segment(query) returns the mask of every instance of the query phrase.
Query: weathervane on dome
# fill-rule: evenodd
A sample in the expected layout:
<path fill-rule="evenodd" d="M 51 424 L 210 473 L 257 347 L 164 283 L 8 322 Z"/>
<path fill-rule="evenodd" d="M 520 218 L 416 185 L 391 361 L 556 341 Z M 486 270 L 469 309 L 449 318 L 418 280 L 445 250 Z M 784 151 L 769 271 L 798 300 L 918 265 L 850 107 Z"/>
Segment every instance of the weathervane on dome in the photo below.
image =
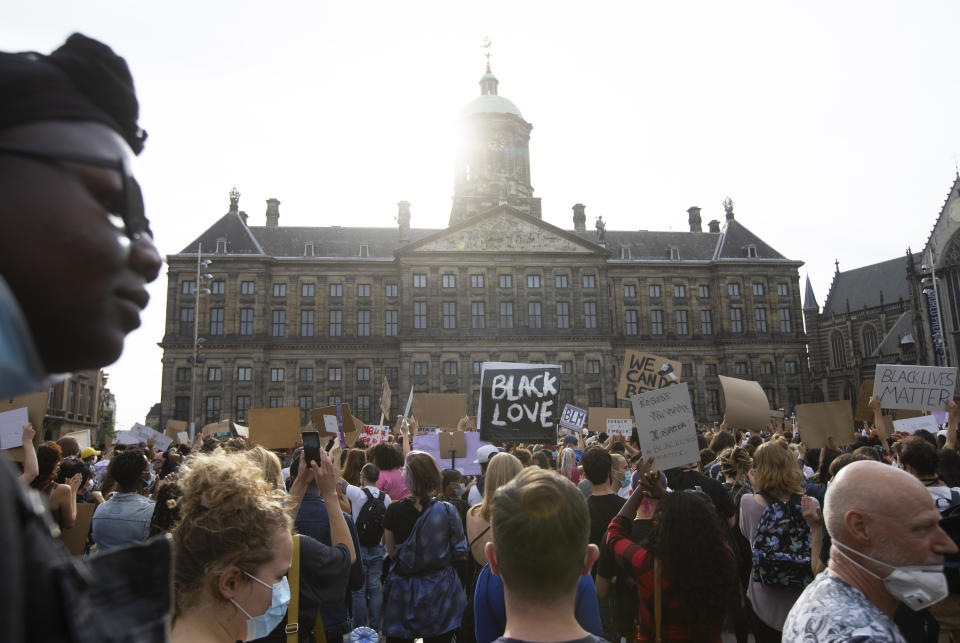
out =
<path fill-rule="evenodd" d="M 485 55 L 487 60 L 486 67 L 486 71 L 491 71 L 490 60 L 491 54 L 489 50 L 492 44 L 492 42 L 488 36 L 484 36 L 484 41 L 481 47 L 487 50 Z"/>

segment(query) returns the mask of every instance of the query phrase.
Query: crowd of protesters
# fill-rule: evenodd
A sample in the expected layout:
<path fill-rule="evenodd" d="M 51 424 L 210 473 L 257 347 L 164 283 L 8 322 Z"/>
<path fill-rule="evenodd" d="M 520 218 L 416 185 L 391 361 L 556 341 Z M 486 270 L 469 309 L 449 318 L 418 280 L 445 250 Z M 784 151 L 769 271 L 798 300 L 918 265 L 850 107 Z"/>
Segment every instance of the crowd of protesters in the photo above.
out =
<path fill-rule="evenodd" d="M 862 430 L 853 444 L 812 449 L 783 424 L 750 433 L 734 426 L 700 427 L 700 461 L 663 471 L 641 452 L 638 438 L 570 434 L 545 444 L 489 444 L 478 448 L 476 479 L 441 467 L 431 454 L 410 448 L 417 420 L 399 418 L 390 441 L 370 447 L 330 443 L 309 458 L 299 445 L 275 452 L 236 438 L 203 438 L 159 452 L 154 444 L 81 447 L 71 438 L 35 445 L 35 426 L 22 427 L 21 468 L 0 461 L 0 641 L 345 641 L 514 641 L 720 640 L 725 633 L 739 641 L 956 641 L 960 635 L 960 569 L 956 560 L 960 483 L 956 404 L 949 402 L 947 427 L 941 434 L 885 435 L 879 402 L 872 400 L 875 428 Z M 7 398 L 46 389 L 53 374 L 98 367 L 116 361 L 161 266 L 129 159 L 145 146 L 133 84 L 126 62 L 101 43 L 77 34 L 51 55 L 0 53 L 0 222 L 0 396 Z M 60 538 L 78 527 L 78 505 L 95 506 L 82 555 L 70 557 Z"/>

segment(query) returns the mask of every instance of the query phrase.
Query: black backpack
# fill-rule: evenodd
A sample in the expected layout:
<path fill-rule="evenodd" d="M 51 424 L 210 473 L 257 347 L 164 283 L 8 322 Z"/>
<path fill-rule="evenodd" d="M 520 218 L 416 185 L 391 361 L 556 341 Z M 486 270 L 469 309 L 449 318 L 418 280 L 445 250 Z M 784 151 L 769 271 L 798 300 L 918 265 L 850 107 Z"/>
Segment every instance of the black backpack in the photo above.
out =
<path fill-rule="evenodd" d="M 363 491 L 367 498 L 358 515 L 356 525 L 359 541 L 362 546 L 371 547 L 379 545 L 384 532 L 384 521 L 386 510 L 382 491 L 375 498 L 369 489 L 363 487 Z"/>

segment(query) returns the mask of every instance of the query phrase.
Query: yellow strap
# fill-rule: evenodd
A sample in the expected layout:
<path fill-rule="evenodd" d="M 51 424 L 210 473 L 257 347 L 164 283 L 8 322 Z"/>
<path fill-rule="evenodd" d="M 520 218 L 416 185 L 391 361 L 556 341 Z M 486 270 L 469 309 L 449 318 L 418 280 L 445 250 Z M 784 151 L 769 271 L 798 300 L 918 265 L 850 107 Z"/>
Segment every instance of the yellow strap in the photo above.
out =
<path fill-rule="evenodd" d="M 299 639 L 299 591 L 300 569 L 300 536 L 296 534 L 293 537 L 293 555 L 290 569 L 288 573 L 288 580 L 291 596 L 287 611 L 287 624 L 285 630 L 287 637 L 287 643 L 298 643 Z"/>

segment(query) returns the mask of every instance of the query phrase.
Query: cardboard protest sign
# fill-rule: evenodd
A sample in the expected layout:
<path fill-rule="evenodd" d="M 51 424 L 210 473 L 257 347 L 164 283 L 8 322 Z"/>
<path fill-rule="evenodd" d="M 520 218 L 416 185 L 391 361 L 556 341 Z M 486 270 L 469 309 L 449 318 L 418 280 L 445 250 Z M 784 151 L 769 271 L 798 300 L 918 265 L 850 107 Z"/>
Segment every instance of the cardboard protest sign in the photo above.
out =
<path fill-rule="evenodd" d="M 478 432 L 467 432 L 463 433 L 466 444 L 466 455 L 463 459 L 458 457 L 451 460 L 449 451 L 441 453 L 439 449 L 439 434 L 413 436 L 411 448 L 424 451 L 431 454 L 437 462 L 441 469 L 452 468 L 456 469 L 465 475 L 481 475 L 481 466 L 473 461 L 477 459 L 477 449 L 487 443 L 481 440 Z"/>
<path fill-rule="evenodd" d="M 464 432 L 460 431 L 455 431 L 451 432 L 445 431 L 441 431 L 437 433 L 438 439 L 438 450 L 440 454 L 450 456 L 452 452 L 455 458 L 466 458 L 466 441 Z"/>
<path fill-rule="evenodd" d="M 81 449 L 91 447 L 91 440 L 90 429 L 84 429 L 82 430 L 76 431 L 65 434 L 61 437 L 70 437 L 76 440 L 80 448 Z"/>
<path fill-rule="evenodd" d="M 919 410 L 905 409 L 894 409 L 891 417 L 895 420 L 909 419 L 919 417 L 923 415 L 923 412 Z"/>
<path fill-rule="evenodd" d="M 27 408 L 27 419 L 32 425 L 35 431 L 34 442 L 35 449 L 41 443 L 44 432 L 44 419 L 46 412 L 49 395 L 47 391 L 22 395 L 12 398 L 6 398 L 0 399 L 0 412 L 23 408 Z M 19 444 L 22 439 L 22 426 L 21 424 L 16 439 L 18 445 L 4 450 L 5 455 L 16 462 L 24 462 L 23 449 Z"/>
<path fill-rule="evenodd" d="M 250 442 L 268 449 L 292 449 L 300 436 L 300 409 L 296 407 L 278 408 L 250 409 L 248 413 L 248 425 Z"/>
<path fill-rule="evenodd" d="M 606 420 L 612 418 L 631 418 L 631 409 L 620 407 L 588 407 L 588 422 L 587 426 L 590 431 L 598 433 L 606 431 Z"/>
<path fill-rule="evenodd" d="M 873 396 L 880 400 L 883 409 L 945 410 L 946 402 L 954 396 L 957 374 L 957 367 L 943 367 L 904 365 L 891 365 L 877 364 L 874 381 Z"/>
<path fill-rule="evenodd" d="M 232 423 L 230 420 L 223 420 L 218 422 L 207 424 L 202 427 L 201 433 L 202 437 L 233 436 Z"/>
<path fill-rule="evenodd" d="M 319 432 L 321 437 L 340 437 L 340 424 L 337 417 L 337 405 L 332 405 L 316 409 L 311 412 L 314 425 Z M 342 421 L 344 447 L 353 445 L 362 431 L 364 424 L 352 416 L 348 403 L 341 403 L 340 408 L 340 421 Z"/>
<path fill-rule="evenodd" d="M 187 432 L 187 423 L 184 421 L 175 420 L 171 419 L 172 420 L 167 420 L 164 432 L 167 436 L 173 439 L 177 439 L 180 432 Z"/>
<path fill-rule="evenodd" d="M 657 389 L 680 382 L 681 363 L 677 361 L 651 354 L 633 351 L 629 349 L 625 351 L 617 394 L 618 399 L 630 400 L 631 396 L 639 392 Z"/>
<path fill-rule="evenodd" d="M 72 527 L 61 529 L 61 538 L 64 544 L 72 556 L 81 556 L 84 552 L 87 540 L 92 524 L 92 518 L 97 505 L 92 503 L 78 503 L 76 506 L 76 520 Z"/>
<path fill-rule="evenodd" d="M 763 390 L 758 382 L 734 378 L 720 375 L 719 379 L 723 390 L 725 401 L 725 420 L 729 428 L 760 431 L 769 427 L 770 413 L 769 402 Z"/>
<path fill-rule="evenodd" d="M 392 390 L 385 375 L 382 380 L 382 391 L 379 406 L 384 417 L 389 417 L 392 399 Z"/>
<path fill-rule="evenodd" d="M 939 430 L 939 426 L 934 415 L 925 415 L 913 418 L 894 420 L 893 425 L 894 431 L 905 432 L 912 434 L 921 429 L 924 429 L 936 435 Z"/>
<path fill-rule="evenodd" d="M 167 450 L 172 442 L 170 438 L 149 427 L 135 422 L 130 429 L 126 431 L 117 431 L 115 438 L 115 442 L 119 444 L 136 445 L 142 444 L 146 445 L 151 439 L 154 440 L 154 447 L 159 451 L 163 451 Z"/>
<path fill-rule="evenodd" d="M 852 410 L 849 400 L 830 402 L 802 404 L 797 406 L 797 420 L 800 437 L 808 448 L 823 448 L 827 446 L 827 437 L 833 438 L 834 446 L 850 444 L 855 441 Z"/>
<path fill-rule="evenodd" d="M 681 386 L 671 386 L 634 395 L 631 400 L 637 424 L 637 431 L 641 449 L 644 459 L 654 456 L 654 468 L 664 470 L 700 461 L 697 434 L 697 427 L 693 414 L 688 385 Z"/>
<path fill-rule="evenodd" d="M 432 394 L 418 393 L 413 396 L 411 413 L 417 420 L 420 427 L 429 428 L 447 428 L 451 429 L 457 427 L 459 420 L 465 415 L 467 395 L 463 394 Z"/>
<path fill-rule="evenodd" d="M 874 385 L 874 380 L 863 380 L 858 393 L 856 408 L 854 414 L 854 420 L 860 422 L 873 422 L 873 411 L 868 405 L 871 396 L 872 396 Z"/>
<path fill-rule="evenodd" d="M 889 416 L 881 416 L 875 427 L 879 435 L 884 441 L 889 441 L 894 431 L 893 418 Z"/>
<path fill-rule="evenodd" d="M 633 423 L 632 419 L 626 418 L 608 418 L 606 422 L 606 432 L 608 436 L 623 436 L 628 438 L 631 436 L 633 428 Z"/>
<path fill-rule="evenodd" d="M 515 441 L 549 443 L 555 443 L 561 409 L 558 408 L 558 388 L 560 376 L 560 367 L 555 365 L 495 362 L 484 362 L 481 369 L 481 388 L 478 421 L 481 439 L 488 441 Z"/>
<path fill-rule="evenodd" d="M 570 404 L 566 404 L 561 415 L 560 422 L 561 427 L 578 433 L 586 423 L 587 417 L 587 410 L 583 409 Z"/>
<path fill-rule="evenodd" d="M 387 437 L 390 432 L 390 427 L 385 425 L 365 425 L 357 438 L 366 446 L 371 446 L 387 441 Z"/>

